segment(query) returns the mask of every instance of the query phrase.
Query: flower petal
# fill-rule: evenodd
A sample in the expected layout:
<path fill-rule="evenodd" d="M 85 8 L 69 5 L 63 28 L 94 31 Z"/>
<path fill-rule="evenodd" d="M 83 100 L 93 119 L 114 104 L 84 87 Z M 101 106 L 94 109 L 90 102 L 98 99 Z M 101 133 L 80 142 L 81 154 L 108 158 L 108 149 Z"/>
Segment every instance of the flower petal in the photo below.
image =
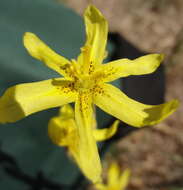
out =
<path fill-rule="evenodd" d="M 53 143 L 59 146 L 68 146 L 66 147 L 71 148 L 72 144 L 72 142 L 75 138 L 76 123 L 75 123 L 73 119 L 62 119 L 62 117 L 60 116 L 55 117 L 51 118 L 48 124 L 48 135 Z"/>
<path fill-rule="evenodd" d="M 101 87 L 102 89 L 102 93 L 96 93 L 94 100 L 95 104 L 105 111 L 106 112 L 123 121 L 131 125 L 136 127 L 140 127 L 149 125 L 153 125 L 158 123 L 167 117 L 174 112 L 177 108 L 179 104 L 178 100 L 173 100 L 163 104 L 157 105 L 146 105 L 136 101 L 128 97 L 122 92 L 117 88 L 109 84 L 105 84 Z"/>
<path fill-rule="evenodd" d="M 112 137 L 116 132 L 118 127 L 119 122 L 117 119 L 109 128 L 101 129 L 95 129 L 93 132 L 93 134 L 96 140 L 99 141 L 103 141 L 108 139 Z"/>
<path fill-rule="evenodd" d="M 33 113 L 43 110 L 51 108 L 60 106 L 70 102 L 73 102 L 75 100 L 77 93 L 71 89 L 68 85 L 63 85 L 60 87 L 55 87 L 52 83 L 52 79 L 50 80 L 45 80 L 45 81 L 29 83 L 21 84 L 11 87 L 5 91 L 4 95 L 0 98 L 0 123 L 13 122 L 14 122 L 23 118 Z"/>
<path fill-rule="evenodd" d="M 124 170 L 119 179 L 119 189 L 124 190 L 127 186 L 129 182 L 130 172 L 130 171 L 131 170 L 128 169 Z"/>
<path fill-rule="evenodd" d="M 29 53 L 30 53 L 30 55 L 39 60 L 44 62 L 48 67 L 54 70 L 60 74 L 64 76 L 68 76 L 68 68 L 70 64 L 70 61 L 63 57 L 59 55 L 52 50 L 43 42 L 34 34 L 29 32 L 26 32 L 24 36 L 24 45 Z"/>
<path fill-rule="evenodd" d="M 107 190 L 109 188 L 107 186 L 101 183 L 98 183 L 94 185 L 97 190 Z"/>
<path fill-rule="evenodd" d="M 76 124 L 74 120 L 74 113 L 72 107 L 68 104 L 67 104 L 60 108 L 60 113 L 58 116 L 51 118 L 48 124 L 48 135 L 54 144 L 58 145 L 59 146 L 68 146 L 69 149 L 72 144 L 73 144 L 72 142 L 76 140 L 75 134 L 76 132 Z"/>
<path fill-rule="evenodd" d="M 107 180 L 108 186 L 115 186 L 119 183 L 120 169 L 118 165 L 116 164 L 118 163 L 113 162 L 110 166 L 107 173 L 108 173 Z"/>
<path fill-rule="evenodd" d="M 153 72 L 158 68 L 164 57 L 162 54 L 148 54 L 150 55 L 146 55 L 133 60 L 127 59 L 121 59 L 107 63 L 108 64 L 101 65 L 98 71 L 99 73 L 101 70 L 101 74 L 103 72 L 104 81 L 107 82 L 115 80 L 121 77 L 126 77 L 130 75 L 140 75 L 149 74 Z"/>
<path fill-rule="evenodd" d="M 81 49 L 82 53 L 81 51 L 80 59 L 83 61 L 78 61 L 84 64 L 83 66 L 85 71 L 87 70 L 91 71 L 95 65 L 101 64 L 106 54 L 105 52 L 107 40 L 108 26 L 107 22 L 99 10 L 95 7 L 91 5 L 89 6 L 88 6 L 84 14 L 84 18 L 85 22 L 87 39 L 84 47 L 82 48 Z"/>
<path fill-rule="evenodd" d="M 93 118 L 92 120 L 93 115 L 93 111 L 92 107 L 91 96 L 87 93 L 81 93 L 78 98 L 77 103 L 76 101 L 75 112 L 76 122 L 78 127 L 79 141 L 79 150 L 80 162 L 80 166 L 85 176 L 89 179 L 94 183 L 102 181 L 101 180 L 101 165 L 97 147 L 96 141 L 93 136 Z"/>

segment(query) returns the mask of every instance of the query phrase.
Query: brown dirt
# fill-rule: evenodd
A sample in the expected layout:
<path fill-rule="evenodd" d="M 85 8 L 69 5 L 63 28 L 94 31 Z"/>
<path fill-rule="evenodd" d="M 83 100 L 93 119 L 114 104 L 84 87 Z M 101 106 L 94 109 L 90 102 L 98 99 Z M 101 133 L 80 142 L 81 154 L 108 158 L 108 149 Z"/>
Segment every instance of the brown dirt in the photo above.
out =
<path fill-rule="evenodd" d="M 121 164 L 126 167 L 130 168 L 132 171 L 132 175 L 128 190 L 136 190 L 140 189 L 149 190 L 156 190 L 167 189 L 171 186 L 175 186 L 179 183 L 182 184 L 183 174 L 183 153 L 182 149 L 183 143 L 183 138 L 179 135 L 182 131 L 182 129 L 176 129 L 172 127 L 163 125 L 159 125 L 158 127 L 148 128 L 137 131 L 132 134 L 118 143 L 115 148 L 118 155 L 118 159 Z"/>

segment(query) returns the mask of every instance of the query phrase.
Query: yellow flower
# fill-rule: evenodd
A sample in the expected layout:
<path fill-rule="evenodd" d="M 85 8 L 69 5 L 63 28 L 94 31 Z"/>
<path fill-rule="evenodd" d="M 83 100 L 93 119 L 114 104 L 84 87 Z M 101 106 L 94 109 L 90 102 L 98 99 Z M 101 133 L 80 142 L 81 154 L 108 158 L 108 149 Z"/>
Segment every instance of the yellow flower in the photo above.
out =
<path fill-rule="evenodd" d="M 95 185 L 96 189 L 101 190 L 123 190 L 127 187 L 129 180 L 130 175 L 130 171 L 131 170 L 127 169 L 121 174 L 119 166 L 114 162 L 113 162 L 109 168 L 107 174 L 108 174 L 107 177 L 107 182 L 106 184 L 100 183 Z"/>
<path fill-rule="evenodd" d="M 80 153 L 79 146 L 79 140 L 78 127 L 75 120 L 74 115 L 74 111 L 72 107 L 68 104 L 60 108 L 59 115 L 55 117 L 54 117 L 49 121 L 48 128 L 48 134 L 53 143 L 60 146 L 64 146 L 67 147 L 69 153 L 74 159 L 86 177 L 92 181 L 95 180 L 95 173 L 93 176 L 93 169 L 87 170 L 86 171 L 84 166 L 83 168 L 83 160 L 80 156 L 79 151 Z M 117 130 L 118 125 L 120 121 L 115 121 L 111 127 L 104 129 L 97 129 L 96 126 L 96 122 L 94 117 L 93 119 L 93 128 L 92 133 L 94 137 L 95 141 L 100 141 L 108 139 L 114 135 Z M 93 168 L 95 168 L 96 167 L 94 165 Z"/>
<path fill-rule="evenodd" d="M 106 54 L 106 47 L 108 28 L 107 22 L 98 9 L 91 5 L 89 5 L 84 14 L 86 30 L 86 43 L 81 49 L 81 53 L 76 60 L 69 60 L 59 55 L 52 50 L 35 35 L 31 33 L 26 33 L 24 37 L 24 44 L 30 54 L 35 58 L 45 63 L 50 68 L 64 76 L 64 78 L 58 78 L 37 82 L 21 84 L 9 88 L 0 99 L 0 123 L 14 122 L 36 112 L 50 108 L 62 106 L 71 102 L 76 102 L 75 107 L 75 116 L 78 128 L 79 140 L 80 159 L 86 172 L 92 169 L 94 178 L 93 181 L 98 181 L 101 170 L 99 157 L 97 153 L 97 148 L 94 137 L 92 134 L 92 127 L 93 105 L 95 104 L 109 114 L 131 125 L 138 127 L 149 125 L 153 125 L 159 122 L 175 111 L 178 105 L 178 101 L 174 100 L 160 105 L 146 105 L 131 99 L 117 88 L 108 83 L 121 77 L 125 77 L 131 75 L 139 75 L 152 73 L 159 66 L 164 56 L 157 54 L 146 55 L 133 60 L 125 59 L 121 59 L 104 64 L 102 62 Z"/>

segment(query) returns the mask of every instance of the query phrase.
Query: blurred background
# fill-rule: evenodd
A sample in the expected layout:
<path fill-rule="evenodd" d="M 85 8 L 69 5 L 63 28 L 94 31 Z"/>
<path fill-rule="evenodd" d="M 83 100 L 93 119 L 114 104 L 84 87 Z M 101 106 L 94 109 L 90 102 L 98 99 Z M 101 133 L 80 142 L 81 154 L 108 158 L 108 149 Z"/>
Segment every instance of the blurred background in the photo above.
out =
<path fill-rule="evenodd" d="M 151 104 L 158 104 L 173 98 L 183 101 L 183 77 L 182 73 L 183 65 L 183 4 L 181 0 L 93 0 L 93 4 L 101 10 L 109 22 L 109 38 L 108 49 L 109 55 L 107 61 L 124 57 L 132 59 L 148 53 L 165 53 L 165 63 L 152 75 L 124 78 L 115 82 L 128 96 L 144 103 Z M 81 16 L 84 9 L 88 4 L 88 0 L 0 0 L 0 7 L 0 88 L 1 96 L 8 87 L 21 83 L 37 81 L 57 77 L 57 73 L 47 68 L 40 62 L 29 56 L 24 47 L 22 41 L 23 34 L 28 31 L 36 34 L 57 52 L 68 58 L 74 58 L 78 55 L 85 40 L 85 30 L 83 21 Z M 68 156 L 65 150 L 52 144 L 47 135 L 47 126 L 49 119 L 57 113 L 58 109 L 51 109 L 34 114 L 16 123 L 1 125 L 0 132 L 0 189 L 7 190 L 31 190 L 88 189 L 88 183 Z M 183 110 L 182 104 L 177 112 L 160 124 L 152 128 L 147 127 L 139 130 L 122 123 L 116 135 L 111 139 L 100 145 L 100 151 L 105 168 L 111 160 L 117 161 L 122 169 L 129 167 L 132 173 L 127 190 L 183 190 L 183 153 L 182 149 L 183 141 L 183 118 L 181 114 Z M 97 116 L 100 128 L 107 127 L 114 119 L 97 109 Z"/>

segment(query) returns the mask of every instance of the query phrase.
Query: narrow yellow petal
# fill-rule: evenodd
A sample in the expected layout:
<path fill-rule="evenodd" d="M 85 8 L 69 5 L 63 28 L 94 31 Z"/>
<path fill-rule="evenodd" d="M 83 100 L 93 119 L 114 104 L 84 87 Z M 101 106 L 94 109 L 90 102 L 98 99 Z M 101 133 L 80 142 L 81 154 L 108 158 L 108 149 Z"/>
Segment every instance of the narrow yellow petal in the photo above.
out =
<path fill-rule="evenodd" d="M 84 17 L 86 29 L 87 38 L 86 45 L 87 47 L 91 47 L 90 57 L 90 61 L 94 62 L 94 64 L 98 64 L 102 63 L 103 59 L 105 55 L 107 39 L 108 29 L 108 25 L 106 20 L 100 11 L 95 7 L 91 5 L 89 6 L 88 6 L 84 14 Z"/>
<path fill-rule="evenodd" d="M 108 186 L 116 186 L 118 183 L 119 182 L 120 170 L 119 165 L 118 167 L 117 163 L 113 162 L 110 166 L 108 170 L 107 176 Z"/>
<path fill-rule="evenodd" d="M 103 141 L 108 139 L 112 137 L 116 132 L 118 127 L 119 122 L 117 119 L 109 128 L 101 129 L 95 129 L 93 132 L 93 134 L 96 140 L 99 141 Z"/>
<path fill-rule="evenodd" d="M 89 94 L 87 93 L 81 93 L 79 96 L 75 106 L 75 112 L 76 122 L 78 127 L 79 141 L 79 152 L 80 166 L 85 176 L 89 179 L 94 183 L 100 182 L 101 180 L 101 165 L 97 147 L 96 141 L 93 136 L 93 121 L 92 116 L 93 118 L 93 112 L 91 98 Z"/>
<path fill-rule="evenodd" d="M 44 62 L 48 67 L 54 70 L 64 76 L 68 76 L 68 68 L 70 64 L 69 60 L 59 55 L 52 50 L 43 42 L 34 34 L 29 32 L 26 32 L 23 39 L 24 45 L 29 53 L 30 53 L 30 55 L 39 60 Z"/>
<path fill-rule="evenodd" d="M 105 111 L 106 112 L 123 121 L 131 125 L 136 127 L 140 127 L 149 125 L 153 125 L 158 123 L 167 117 L 174 112 L 177 108 L 179 104 L 178 100 L 173 100 L 163 104 L 157 105 L 146 105 L 136 101 L 128 97 L 122 92 L 117 88 L 109 84 L 105 84 L 100 88 L 102 89 L 102 93 L 96 93 L 94 100 L 95 104 Z"/>
<path fill-rule="evenodd" d="M 130 171 L 131 170 L 128 169 L 124 170 L 119 179 L 119 184 L 120 188 L 118 189 L 122 190 L 126 190 L 125 189 L 127 186 L 129 182 L 130 172 Z"/>
<path fill-rule="evenodd" d="M 98 71 L 98 72 L 103 71 L 103 77 L 105 82 L 107 82 L 115 80 L 121 77 L 126 77 L 130 75 L 140 75 L 149 74 L 153 72 L 158 68 L 164 57 L 162 54 L 148 54 L 150 55 L 146 55 L 133 60 L 127 59 L 121 59 L 107 63 L 108 64 L 101 65 Z"/>
<path fill-rule="evenodd" d="M 92 71 L 93 67 L 95 67 L 95 65 L 97 65 L 101 64 L 106 54 L 105 52 L 107 40 L 108 26 L 107 22 L 99 10 L 95 7 L 91 5 L 90 6 L 89 5 L 85 11 L 84 16 L 84 17 L 86 29 L 86 35 L 87 39 L 84 47 L 82 48 L 81 49 L 82 53 L 81 51 L 80 59 L 82 59 L 81 63 L 83 63 L 84 69 L 90 72 Z"/>
<path fill-rule="evenodd" d="M 51 108 L 60 106 L 67 103 L 75 101 L 77 94 L 76 92 L 72 90 L 69 86 L 65 85 L 64 85 L 60 87 L 55 87 L 52 83 L 52 79 L 50 80 L 45 80 L 45 81 L 29 83 L 21 84 L 11 87 L 5 91 L 4 95 L 0 98 L 0 123 L 13 122 L 14 122 L 23 118 L 33 113 L 43 110 Z"/>

